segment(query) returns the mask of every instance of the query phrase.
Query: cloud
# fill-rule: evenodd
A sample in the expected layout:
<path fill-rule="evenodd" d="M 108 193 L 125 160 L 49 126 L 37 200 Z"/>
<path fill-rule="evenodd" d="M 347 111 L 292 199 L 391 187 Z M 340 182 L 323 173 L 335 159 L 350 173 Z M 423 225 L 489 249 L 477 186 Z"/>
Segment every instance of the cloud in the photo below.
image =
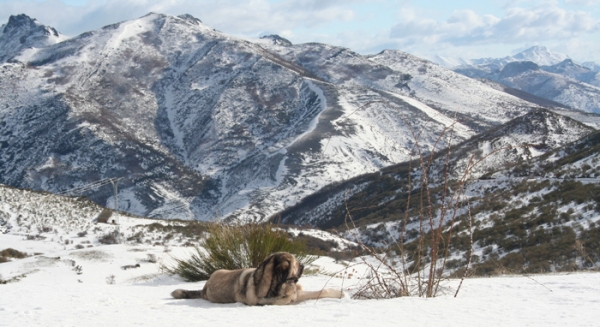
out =
<path fill-rule="evenodd" d="M 9 0 L 0 2 L 0 19 L 7 21 L 9 15 L 23 13 L 38 19 L 41 23 L 55 27 L 62 33 L 71 36 L 117 22 L 138 18 L 150 12 L 178 15 L 188 13 L 200 19 L 207 25 L 234 35 L 256 36 L 260 33 L 267 30 L 276 32 L 304 28 L 311 28 L 341 21 L 350 21 L 356 17 L 355 11 L 349 8 L 347 4 L 365 2 L 369 0 L 344 1 L 340 0 L 297 0 L 281 1 L 255 0 L 245 1 L 223 0 L 112 0 L 87 1 L 83 6 L 70 6 L 58 0 L 34 1 L 25 1 Z"/>
<path fill-rule="evenodd" d="M 563 40 L 585 34 L 594 33 L 600 31 L 600 21 L 586 12 L 580 11 L 568 11 L 553 5 L 547 5 L 529 9 L 516 7 L 507 9 L 504 16 L 500 18 L 490 15 L 480 15 L 471 10 L 457 10 L 445 21 L 441 22 L 418 17 L 410 10 L 401 13 L 401 22 L 391 28 L 390 37 L 397 40 L 406 45 L 422 42 L 429 43 L 437 43 L 442 42 L 457 46 L 493 44 L 497 43 L 508 44 L 516 44 L 526 42 L 542 42 L 550 40 Z"/>
<path fill-rule="evenodd" d="M 565 0 L 565 3 L 571 5 L 580 5 L 591 6 L 598 5 L 600 4 L 600 0 Z"/>
<path fill-rule="evenodd" d="M 496 8 L 504 14 L 487 15 L 473 10 L 455 10 L 444 20 L 431 19 L 431 2 L 411 2 L 407 0 L 173 0 L 89 0 L 78 6 L 65 4 L 60 0 L 0 0 L 0 25 L 8 20 L 9 15 L 24 13 L 68 36 L 73 36 L 111 24 L 140 17 L 152 11 L 171 15 L 190 14 L 202 20 L 206 25 L 237 37 L 252 38 L 266 34 L 280 34 L 295 43 L 308 42 L 319 42 L 343 46 L 362 53 L 373 53 L 392 48 L 401 49 L 417 55 L 434 54 L 469 57 L 482 56 L 500 56 L 506 54 L 512 49 L 529 44 L 542 44 L 556 48 L 565 48 L 599 58 L 600 46 L 596 40 L 600 29 L 599 19 L 592 17 L 599 12 L 581 6 L 599 4 L 600 0 L 497 0 L 507 4 Z M 402 8 L 396 21 L 391 14 L 398 8 Z M 584 11 L 569 10 L 574 8 L 588 9 Z M 573 51 L 568 54 L 574 58 Z"/>
<path fill-rule="evenodd" d="M 341 21 L 351 21 L 355 15 L 354 11 L 345 7 L 342 1 L 309 1 L 303 0 L 287 1 L 272 3 L 265 0 L 255 0 L 247 2 L 236 2 L 236 5 L 220 2 L 216 7 L 202 6 L 207 10 L 205 18 L 202 18 L 203 14 L 199 13 L 199 18 L 203 19 L 208 25 L 220 29 L 226 29 L 230 33 L 249 35 L 253 35 L 266 30 L 288 30 L 296 28 L 311 28 L 332 22 Z"/>

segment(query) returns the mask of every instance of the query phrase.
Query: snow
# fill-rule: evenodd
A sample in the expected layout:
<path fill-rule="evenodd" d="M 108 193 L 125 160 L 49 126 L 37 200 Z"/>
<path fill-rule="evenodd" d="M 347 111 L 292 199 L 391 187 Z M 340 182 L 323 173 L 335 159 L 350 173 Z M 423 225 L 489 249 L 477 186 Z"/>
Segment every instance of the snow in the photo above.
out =
<path fill-rule="evenodd" d="M 557 64 L 569 58 L 569 56 L 567 55 L 553 52 L 543 46 L 534 46 L 514 56 L 514 59 L 524 61 L 531 61 L 536 63 L 539 65 L 543 65 L 548 66 Z"/>
<path fill-rule="evenodd" d="M 505 122 L 530 110 L 531 104 L 476 81 L 413 56 L 396 51 L 365 57 L 343 48 L 314 43 L 294 46 L 271 45 L 265 40 L 252 43 L 213 30 L 189 16 L 176 17 L 150 13 L 138 19 L 122 22 L 75 37 L 71 41 L 45 48 L 35 55 L 36 70 L 21 64 L 3 64 L 0 91 L 5 103 L 0 111 L 8 117 L 0 139 L 12 145 L 11 135 L 20 140 L 14 147 L 26 160 L 20 165 L 8 167 L 3 180 L 19 186 L 56 192 L 69 187 L 70 179 L 91 182 L 81 176 L 117 171 L 120 177 L 157 179 L 173 192 L 157 192 L 147 183 L 122 183 L 119 191 L 125 205 L 120 208 L 134 214 L 207 220 L 216 217 L 245 220 L 264 220 L 328 184 L 344 180 L 407 160 L 415 139 L 410 130 L 422 131 L 419 144 L 429 151 L 445 127 L 454 124 L 453 142 L 458 143 L 490 127 Z M 60 144 L 44 128 L 41 138 L 26 132 L 30 128 L 23 117 L 39 110 L 35 124 L 62 107 L 76 127 L 64 125 L 89 146 L 77 145 L 68 156 L 57 150 Z M 180 185 L 190 177 L 198 185 L 206 185 L 204 191 L 194 190 L 196 197 Z M 174 202 L 190 204 L 189 211 L 168 213 Z M 113 206 L 106 194 L 86 194 L 100 203 Z M 105 111 L 111 113 L 111 127 L 93 118 L 103 116 Z M 55 155 L 56 167 L 48 158 Z M 26 167 L 28 180 L 21 177 Z M 3 159 L 12 163 L 8 152 Z"/>
<path fill-rule="evenodd" d="M 321 112 L 327 108 L 327 99 L 324 94 L 322 90 L 309 79 L 307 79 L 306 82 L 310 90 L 317 95 L 319 104 L 320 104 L 321 108 Z M 304 134 L 300 135 L 297 139 L 300 139 L 306 135 L 314 131 L 316 127 L 319 120 L 319 115 L 318 115 L 310 122 L 309 126 Z"/>
<path fill-rule="evenodd" d="M 504 123 L 519 114 L 524 106 L 531 107 L 531 103 L 527 103 L 501 91 L 493 89 L 481 82 L 453 72 L 440 66 L 403 52 L 392 50 L 386 50 L 381 53 L 368 57 L 370 61 L 386 66 L 398 72 L 410 74 L 411 79 L 408 85 L 411 90 L 411 97 L 433 108 L 451 109 L 446 112 L 468 115 L 472 117 L 480 117 L 492 124 Z M 505 110 L 497 110 L 500 106 Z"/>
<path fill-rule="evenodd" d="M 168 295 L 177 288 L 200 289 L 204 283 L 187 283 L 162 271 L 160 263 L 169 263 L 172 257 L 184 258 L 192 249 L 181 244 L 191 239 L 169 238 L 143 226 L 157 223 L 175 225 L 183 222 L 137 218 L 115 214 L 125 240 L 144 230 L 146 240 L 159 240 L 163 243 L 153 242 L 107 245 L 99 244 L 97 237 L 115 229 L 111 224 L 88 224 L 101 209 L 88 203 L 89 208 L 78 205 L 74 199 L 48 195 L 50 201 L 40 201 L 43 196 L 33 192 L 1 187 L 6 221 L 12 226 L 8 234 L 0 234 L 0 250 L 11 248 L 28 253 L 29 257 L 0 264 L 0 280 L 11 281 L 0 285 L 0 326 L 130 326 L 135 325 L 160 326 L 190 323 L 214 326 L 281 324 L 296 326 L 314 325 L 319 326 L 389 326 L 401 323 L 406 325 L 463 326 L 467 324 L 475 326 L 597 326 L 595 309 L 600 301 L 600 273 L 555 274 L 524 276 L 519 275 L 488 278 L 469 278 L 464 281 L 457 298 L 453 297 L 459 282 L 456 278 L 444 281 L 441 295 L 432 299 L 409 297 L 386 300 L 357 300 L 351 298 L 365 276 L 366 267 L 358 260 L 351 262 L 336 261 L 328 257 L 321 257 L 308 267 L 300 281 L 306 290 L 318 290 L 322 288 L 341 288 L 345 294 L 344 299 L 324 299 L 280 307 L 249 307 L 242 304 L 215 304 L 202 300 L 175 300 Z M 353 245 L 322 231 L 296 229 L 291 231 L 338 242 L 343 247 Z M 41 233 L 46 239 L 29 240 L 27 236 L 45 224 L 40 218 L 55 221 L 53 231 Z M 20 225 L 15 213 L 22 214 Z M 28 202 L 43 204 L 29 207 Z M 20 204 L 19 210 L 13 210 L 16 203 Z M 123 269 L 139 264 L 139 268 Z M 80 236 L 80 231 L 87 231 L 87 235 Z M 569 204 L 560 210 L 568 210 Z"/>
<path fill-rule="evenodd" d="M 117 33 L 114 33 L 107 43 L 105 49 L 109 50 L 112 49 L 118 49 L 120 46 L 122 41 L 127 39 L 138 35 L 151 29 L 153 20 L 157 18 L 152 15 L 148 15 L 139 19 L 130 21 L 120 24 L 119 28 Z"/>
<path fill-rule="evenodd" d="M 200 289 L 204 283 L 187 283 L 162 273 L 158 264 L 146 261 L 149 253 L 161 260 L 168 260 L 171 253 L 177 256 L 186 252 L 184 248 L 174 248 L 172 252 L 165 253 L 163 248 L 144 245 L 109 245 L 80 250 L 62 250 L 43 242 L 22 240 L 19 236 L 1 235 L 0 248 L 12 247 L 45 252 L 45 254 L 0 264 L 0 275 L 5 279 L 26 273 L 19 281 L 0 285 L 0 326 L 134 326 L 162 326 L 200 323 L 209 326 L 261 325 L 268 324 L 296 326 L 390 326 L 394 325 L 475 326 L 598 326 L 596 310 L 600 302 L 600 273 L 559 274 L 465 279 L 457 298 L 453 298 L 459 280 L 450 280 L 444 284 L 444 294 L 432 299 L 409 297 L 386 300 L 355 300 L 350 297 L 358 279 L 331 278 L 327 273 L 342 266 L 325 257 L 320 258 L 315 262 L 325 273 L 303 276 L 300 281 L 306 290 L 315 290 L 325 287 L 343 287 L 345 294 L 343 299 L 324 299 L 287 306 L 246 306 L 242 304 L 214 304 L 201 299 L 187 300 L 174 300 L 169 295 L 175 288 Z M 123 270 L 121 266 L 139 264 L 139 268 Z M 73 269 L 74 265 L 82 267 L 80 275 Z"/>
<path fill-rule="evenodd" d="M 434 120 L 442 124 L 447 127 L 452 127 L 457 133 L 461 138 L 468 139 L 474 135 L 473 131 L 468 127 L 454 119 L 449 118 L 438 111 L 414 99 L 404 96 L 399 95 L 394 93 L 389 93 L 389 94 L 401 99 L 409 104 L 414 107 L 422 111 Z"/>

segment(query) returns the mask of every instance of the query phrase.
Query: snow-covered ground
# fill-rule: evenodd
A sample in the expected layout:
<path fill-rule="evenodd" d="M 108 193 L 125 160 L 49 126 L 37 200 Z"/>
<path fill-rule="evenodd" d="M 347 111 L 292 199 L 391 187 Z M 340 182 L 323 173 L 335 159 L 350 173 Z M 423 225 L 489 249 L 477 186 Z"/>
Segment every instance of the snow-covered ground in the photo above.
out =
<path fill-rule="evenodd" d="M 588 273 L 476 278 L 465 280 L 457 298 L 452 297 L 459 281 L 451 280 L 444 284 L 444 294 L 432 299 L 410 297 L 387 300 L 355 300 L 350 298 L 358 282 L 356 268 L 348 268 L 348 273 L 355 272 L 350 279 L 330 277 L 344 267 L 330 258 L 323 257 L 314 262 L 322 272 L 318 274 L 307 274 L 301 278 L 301 283 L 307 290 L 316 290 L 325 287 L 343 288 L 346 297 L 342 299 L 326 299 L 279 307 L 271 306 L 251 307 L 240 304 L 215 304 L 202 300 L 175 300 L 168 295 L 176 288 L 199 289 L 204 283 L 187 283 L 161 272 L 159 264 L 173 256 L 183 256 L 190 248 L 172 247 L 168 253 L 163 246 L 139 245 L 101 245 L 78 250 L 65 250 L 53 242 L 24 240 L 20 235 L 0 235 L 0 250 L 9 247 L 30 253 L 39 252 L 44 254 L 0 264 L 0 278 L 7 280 L 17 277 L 19 281 L 0 284 L 0 326 L 170 326 L 179 325 L 230 326 L 286 325 L 293 326 L 466 326 L 598 326 L 597 310 L 600 305 L 600 273 Z M 123 266 L 137 264 L 141 267 L 123 270 Z"/>

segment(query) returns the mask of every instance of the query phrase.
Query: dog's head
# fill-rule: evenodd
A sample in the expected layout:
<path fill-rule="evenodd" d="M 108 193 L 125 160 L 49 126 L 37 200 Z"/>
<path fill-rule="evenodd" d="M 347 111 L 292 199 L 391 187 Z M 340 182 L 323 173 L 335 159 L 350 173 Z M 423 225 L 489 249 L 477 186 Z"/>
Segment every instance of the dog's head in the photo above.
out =
<path fill-rule="evenodd" d="M 256 289 L 257 296 L 263 298 L 296 296 L 296 285 L 303 272 L 304 266 L 298 262 L 292 254 L 285 252 L 279 252 L 272 254 L 259 265 L 254 274 L 254 282 Z"/>

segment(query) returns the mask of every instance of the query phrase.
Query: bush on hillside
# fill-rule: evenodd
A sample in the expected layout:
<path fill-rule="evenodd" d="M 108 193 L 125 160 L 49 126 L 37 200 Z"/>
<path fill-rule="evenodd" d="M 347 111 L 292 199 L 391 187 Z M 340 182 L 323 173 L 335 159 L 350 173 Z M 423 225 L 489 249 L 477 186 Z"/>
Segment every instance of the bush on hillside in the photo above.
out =
<path fill-rule="evenodd" d="M 7 248 L 1 251 L 0 252 L 0 263 L 8 262 L 12 260 L 9 259 L 11 258 L 19 259 L 27 257 L 27 253 L 21 252 L 12 248 Z"/>

